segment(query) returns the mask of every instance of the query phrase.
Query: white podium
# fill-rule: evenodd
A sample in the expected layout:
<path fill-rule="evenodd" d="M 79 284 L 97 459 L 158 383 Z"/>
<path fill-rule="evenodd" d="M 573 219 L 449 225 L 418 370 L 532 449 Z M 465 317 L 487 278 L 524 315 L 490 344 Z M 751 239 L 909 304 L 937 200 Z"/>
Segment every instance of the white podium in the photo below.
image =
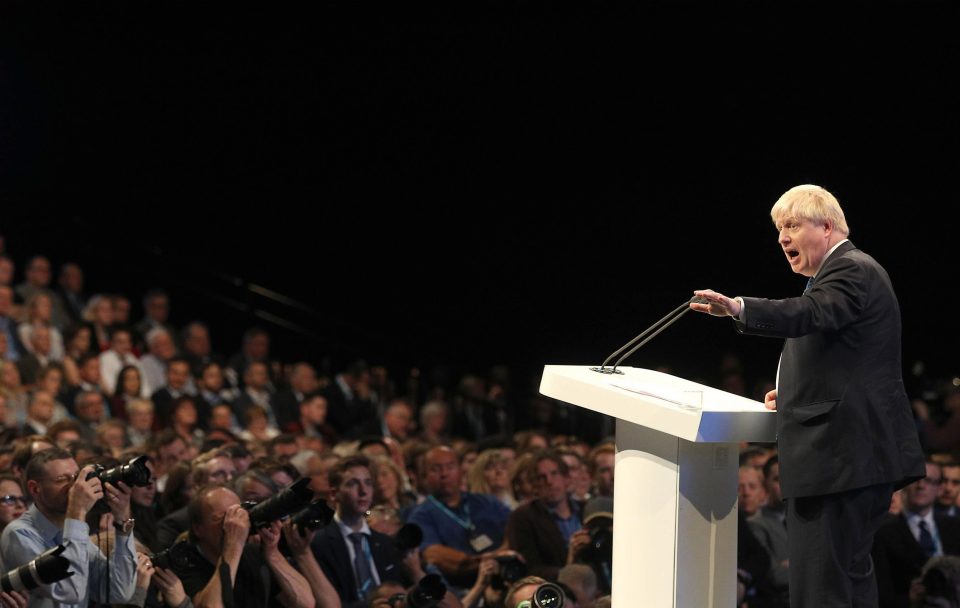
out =
<path fill-rule="evenodd" d="M 640 368 L 621 367 L 622 374 L 600 374 L 584 366 L 550 366 L 545 366 L 540 388 L 541 394 L 617 418 L 612 596 L 614 608 L 734 608 L 736 597 L 738 446 L 741 441 L 770 442 L 775 441 L 775 413 L 765 409 L 761 403 L 674 376 Z"/>

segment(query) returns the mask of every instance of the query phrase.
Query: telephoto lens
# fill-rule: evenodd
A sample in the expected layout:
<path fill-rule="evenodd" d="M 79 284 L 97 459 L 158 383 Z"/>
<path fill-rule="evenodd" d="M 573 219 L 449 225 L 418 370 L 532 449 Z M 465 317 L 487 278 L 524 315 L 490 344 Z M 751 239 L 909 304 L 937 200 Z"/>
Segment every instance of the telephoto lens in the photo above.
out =
<path fill-rule="evenodd" d="M 438 605 L 445 595 L 447 590 L 446 586 L 440 576 L 436 574 L 428 574 L 421 579 L 414 588 L 407 593 L 407 608 L 432 608 Z"/>
<path fill-rule="evenodd" d="M 334 513 L 324 499 L 319 499 L 312 502 L 305 508 L 291 516 L 291 520 L 300 532 L 303 533 L 307 530 L 313 530 L 327 525 L 333 519 Z"/>
<path fill-rule="evenodd" d="M 118 465 L 110 469 L 106 469 L 96 464 L 94 470 L 88 473 L 86 479 L 97 477 L 103 483 L 109 483 L 117 487 L 117 483 L 121 481 L 128 486 L 144 487 L 149 485 L 152 476 L 147 464 L 150 458 L 146 455 L 141 455 L 124 464 Z"/>
<path fill-rule="evenodd" d="M 565 596 L 562 589 L 556 584 L 545 582 L 540 585 L 535 591 L 532 599 L 521 601 L 516 608 L 563 608 L 565 605 Z"/>
<path fill-rule="evenodd" d="M 153 566 L 157 568 L 187 570 L 192 567 L 189 547 L 187 542 L 177 542 L 169 547 L 152 555 L 150 559 Z"/>
<path fill-rule="evenodd" d="M 0 577 L 0 589 L 6 592 L 15 591 L 30 591 L 40 586 L 57 582 L 70 576 L 74 573 L 69 571 L 69 561 L 60 555 L 66 550 L 62 544 L 43 553 L 33 560 L 10 571 Z"/>
<path fill-rule="evenodd" d="M 309 505 L 313 496 L 313 492 L 308 486 L 311 480 L 309 477 L 303 477 L 273 496 L 258 503 L 247 502 L 242 505 L 249 513 L 252 529 L 262 528 L 302 510 Z"/>
<path fill-rule="evenodd" d="M 401 555 L 418 548 L 422 542 L 423 538 L 423 533 L 421 528 L 415 523 L 407 523 L 402 526 L 395 534 L 393 538 L 397 549 Z"/>

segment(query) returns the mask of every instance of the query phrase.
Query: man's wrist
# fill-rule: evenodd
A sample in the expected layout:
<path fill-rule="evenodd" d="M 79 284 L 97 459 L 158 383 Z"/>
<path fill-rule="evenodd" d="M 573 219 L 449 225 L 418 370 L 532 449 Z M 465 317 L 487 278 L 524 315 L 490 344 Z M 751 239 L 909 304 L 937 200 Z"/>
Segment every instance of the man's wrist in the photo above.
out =
<path fill-rule="evenodd" d="M 126 536 L 130 535 L 133 531 L 135 523 L 135 520 L 132 518 L 127 518 L 120 521 L 115 520 L 113 525 L 116 530 L 118 534 Z"/>

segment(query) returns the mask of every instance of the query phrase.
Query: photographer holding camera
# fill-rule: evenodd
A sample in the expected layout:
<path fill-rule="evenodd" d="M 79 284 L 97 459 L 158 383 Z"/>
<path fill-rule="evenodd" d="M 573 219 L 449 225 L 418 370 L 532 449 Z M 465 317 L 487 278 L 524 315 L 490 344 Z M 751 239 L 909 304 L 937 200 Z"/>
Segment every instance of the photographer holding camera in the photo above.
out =
<path fill-rule="evenodd" d="M 128 602 L 133 595 L 137 565 L 132 532 L 135 521 L 130 517 L 130 490 L 124 482 L 103 483 L 94 475 L 93 465 L 80 469 L 70 453 L 58 447 L 40 451 L 30 459 L 25 471 L 27 489 L 34 503 L 22 516 L 8 525 L 0 538 L 0 550 L 7 568 L 15 567 L 28 562 L 47 550 L 61 544 L 66 548 L 62 555 L 69 561 L 73 575 L 55 583 L 39 587 L 32 591 L 30 605 L 34 607 L 75 606 L 88 606 L 91 600 L 104 604 Z M 114 518 L 116 533 L 115 546 L 108 559 L 90 540 L 86 514 L 99 499 L 104 499 Z"/>
<path fill-rule="evenodd" d="M 183 557 L 171 563 L 173 571 L 181 580 L 187 595 L 198 608 L 204 607 L 219 608 L 225 606 L 261 608 L 265 606 L 291 608 L 298 607 L 311 608 L 316 604 L 308 581 L 289 564 L 278 548 L 281 531 L 280 521 L 275 521 L 257 531 L 260 543 L 247 542 L 251 527 L 250 513 L 241 504 L 238 495 L 228 488 L 220 486 L 207 486 L 197 491 L 189 504 L 190 536 L 183 551 Z"/>

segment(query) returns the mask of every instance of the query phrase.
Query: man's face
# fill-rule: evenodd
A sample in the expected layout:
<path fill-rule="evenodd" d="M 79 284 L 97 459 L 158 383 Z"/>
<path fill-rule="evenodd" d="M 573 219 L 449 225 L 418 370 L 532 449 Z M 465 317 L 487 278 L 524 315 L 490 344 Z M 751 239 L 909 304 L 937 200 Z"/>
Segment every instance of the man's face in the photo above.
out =
<path fill-rule="evenodd" d="M 289 462 L 292 457 L 296 455 L 300 450 L 295 442 L 293 443 L 279 443 L 273 446 L 274 456 L 280 461 L 284 463 Z"/>
<path fill-rule="evenodd" d="M 268 357 L 269 351 L 269 337 L 265 334 L 257 334 L 245 343 L 245 353 L 250 360 L 259 361 L 264 360 Z"/>
<path fill-rule="evenodd" d="M 293 389 L 301 393 L 311 392 L 317 389 L 318 383 L 315 370 L 310 365 L 300 365 L 295 366 L 291 379 L 291 385 Z"/>
<path fill-rule="evenodd" d="M 942 469 L 942 481 L 938 498 L 938 503 L 946 507 L 957 506 L 958 498 L 960 495 L 960 466 L 944 466 Z"/>
<path fill-rule="evenodd" d="M 784 252 L 792 271 L 803 276 L 812 277 L 818 270 L 827 252 L 831 248 L 830 239 L 833 230 L 827 225 L 814 223 L 813 221 L 790 217 L 779 220 L 777 224 L 779 235 L 778 241 Z"/>
<path fill-rule="evenodd" d="M 28 414 L 32 419 L 42 423 L 46 423 L 50 421 L 53 415 L 54 407 L 54 401 L 52 395 L 45 391 L 37 391 L 34 395 L 30 403 L 28 410 Z"/>
<path fill-rule="evenodd" d="M 125 324 L 129 322 L 131 303 L 126 297 L 117 297 L 112 300 L 111 305 L 114 322 L 122 324 Z"/>
<path fill-rule="evenodd" d="M 12 303 L 12 290 L 8 287 L 4 285 L 0 285 L 0 316 L 9 316 L 11 311 Z"/>
<path fill-rule="evenodd" d="M 44 326 L 34 326 L 31 338 L 31 342 L 34 348 L 37 353 L 45 356 L 50 354 L 52 345 L 51 342 L 50 330 Z"/>
<path fill-rule="evenodd" d="M 244 482 L 240 496 L 242 502 L 252 501 L 258 503 L 271 497 L 274 493 L 271 488 L 255 479 L 249 478 Z"/>
<path fill-rule="evenodd" d="M 148 460 L 146 464 L 151 473 L 150 479 L 148 485 L 144 486 L 131 486 L 131 502 L 138 505 L 148 507 L 152 505 L 156 494 L 156 488 L 155 481 L 156 477 L 152 461 Z"/>
<path fill-rule="evenodd" d="M 167 296 L 154 296 L 149 299 L 146 304 L 145 311 L 148 316 L 155 321 L 162 323 L 166 323 L 169 313 L 169 302 Z"/>
<path fill-rule="evenodd" d="M 39 507 L 48 512 L 58 514 L 65 514 L 67 508 L 70 488 L 75 481 L 80 469 L 73 458 L 49 461 L 44 467 L 44 474 L 40 479 L 27 481 L 32 498 Z"/>
<path fill-rule="evenodd" d="M 569 477 L 563 474 L 558 464 L 552 460 L 544 459 L 537 463 L 534 479 L 538 497 L 550 506 L 555 506 L 562 502 L 566 497 L 569 484 Z"/>
<path fill-rule="evenodd" d="M 769 476 L 764 479 L 764 484 L 768 499 L 768 504 L 772 505 L 780 505 L 782 500 L 779 471 L 779 463 L 771 464 Z"/>
<path fill-rule="evenodd" d="M 208 329 L 198 325 L 192 325 L 184 344 L 185 350 L 190 353 L 199 357 L 204 357 L 210 354 L 210 341 Z"/>
<path fill-rule="evenodd" d="M 80 367 L 80 374 L 83 381 L 97 386 L 101 380 L 99 359 L 96 357 L 91 357 Z"/>
<path fill-rule="evenodd" d="M 562 457 L 567 466 L 572 490 L 579 495 L 589 492 L 591 482 L 586 468 L 580 460 L 575 456 L 571 454 L 563 454 Z"/>
<path fill-rule="evenodd" d="M 101 395 L 94 393 L 89 393 L 83 397 L 77 407 L 77 413 L 78 417 L 87 422 L 100 422 L 104 414 L 104 404 Z"/>
<path fill-rule="evenodd" d="M 138 408 L 128 409 L 128 414 L 130 425 L 133 428 L 141 432 L 149 431 L 152 427 L 154 419 L 154 412 L 148 408 L 142 407 L 136 407 Z"/>
<path fill-rule="evenodd" d="M 161 332 L 156 335 L 151 342 L 149 348 L 150 352 L 156 357 L 162 361 L 167 361 L 173 357 L 176 353 L 176 349 L 172 338 L 169 333 Z"/>
<path fill-rule="evenodd" d="M 229 429 L 232 423 L 231 410 L 228 406 L 218 406 L 212 409 L 209 423 L 212 428 L 225 429 Z"/>
<path fill-rule="evenodd" d="M 201 385 L 203 389 L 216 393 L 220 391 L 223 387 L 223 374 L 219 365 L 210 365 L 204 369 L 201 379 Z"/>
<path fill-rule="evenodd" d="M 597 455 L 595 459 L 596 464 L 594 480 L 598 490 L 598 494 L 602 496 L 613 496 L 614 476 L 615 454 L 604 452 Z"/>
<path fill-rule="evenodd" d="M 389 408 L 385 414 L 384 419 L 385 424 L 391 435 L 400 439 L 405 439 L 408 435 L 409 430 L 413 419 L 413 412 L 404 404 L 394 404 Z"/>
<path fill-rule="evenodd" d="M 254 363 L 249 366 L 244 375 L 244 380 L 245 384 L 255 389 L 263 389 L 266 385 L 268 381 L 267 369 L 265 365 L 261 363 Z"/>
<path fill-rule="evenodd" d="M 753 466 L 745 466 L 740 468 L 739 472 L 738 491 L 738 501 L 740 509 L 748 516 L 752 515 L 758 511 L 765 502 L 766 495 L 762 481 L 762 476 Z"/>
<path fill-rule="evenodd" d="M 942 479 L 940 467 L 936 464 L 926 463 L 926 477 L 904 488 L 904 493 L 905 507 L 912 512 L 920 512 L 932 506 L 936 500 L 938 496 Z"/>
<path fill-rule="evenodd" d="M 32 260 L 26 270 L 26 279 L 32 285 L 39 287 L 46 287 L 50 284 L 51 278 L 50 262 L 45 258 L 39 257 Z"/>
<path fill-rule="evenodd" d="M 0 482 L 0 530 L 15 519 L 19 518 L 26 510 L 27 506 L 25 498 L 19 484 L 12 481 L 6 480 Z"/>
<path fill-rule="evenodd" d="M 132 349 L 132 343 L 130 334 L 125 331 L 119 331 L 114 333 L 111 339 L 111 349 L 121 355 L 125 355 L 130 353 Z"/>
<path fill-rule="evenodd" d="M 373 496 L 373 481 L 369 469 L 365 467 L 351 467 L 345 472 L 342 480 L 336 491 L 336 499 L 339 513 L 349 517 L 355 517 L 364 513 L 370 508 Z"/>
<path fill-rule="evenodd" d="M 216 457 L 207 462 L 205 466 L 207 477 L 209 483 L 225 484 L 230 482 L 236 474 L 236 468 L 233 462 L 230 458 L 222 457 Z"/>
<path fill-rule="evenodd" d="M 430 493 L 440 497 L 454 496 L 460 488 L 460 467 L 455 453 L 450 450 L 434 450 L 427 454 L 425 465 L 426 473 L 424 483 Z"/>
<path fill-rule="evenodd" d="M 201 511 L 201 521 L 197 524 L 193 525 L 192 530 L 201 545 L 205 550 L 214 555 L 219 555 L 221 548 L 223 536 L 223 523 L 226 512 L 229 507 L 240 504 L 240 499 L 232 490 L 220 487 L 208 492 L 203 500 Z"/>
<path fill-rule="evenodd" d="M 7 258 L 0 258 L 0 285 L 8 285 L 12 283 L 15 269 L 14 264 Z"/>
<path fill-rule="evenodd" d="M 327 412 L 327 404 L 326 399 L 320 396 L 316 396 L 305 401 L 301 406 L 301 410 L 302 414 L 308 423 L 316 425 L 323 424 L 325 420 Z"/>
<path fill-rule="evenodd" d="M 183 439 L 177 438 L 169 444 L 158 448 L 158 459 L 162 467 L 163 471 L 168 471 L 180 461 L 185 459 L 187 451 L 187 447 Z"/>
<path fill-rule="evenodd" d="M 58 447 L 66 449 L 71 443 L 80 440 L 80 436 L 77 431 L 70 429 L 64 429 L 57 434 L 55 438 L 54 438 Z"/>
<path fill-rule="evenodd" d="M 167 371 L 167 380 L 170 387 L 176 390 L 183 390 L 187 383 L 189 378 L 189 367 L 187 363 L 182 361 L 177 361 L 169 364 Z"/>
<path fill-rule="evenodd" d="M 75 264 L 67 264 L 62 268 L 60 278 L 60 284 L 67 292 L 78 293 L 82 292 L 83 284 L 83 273 L 81 268 Z"/>

